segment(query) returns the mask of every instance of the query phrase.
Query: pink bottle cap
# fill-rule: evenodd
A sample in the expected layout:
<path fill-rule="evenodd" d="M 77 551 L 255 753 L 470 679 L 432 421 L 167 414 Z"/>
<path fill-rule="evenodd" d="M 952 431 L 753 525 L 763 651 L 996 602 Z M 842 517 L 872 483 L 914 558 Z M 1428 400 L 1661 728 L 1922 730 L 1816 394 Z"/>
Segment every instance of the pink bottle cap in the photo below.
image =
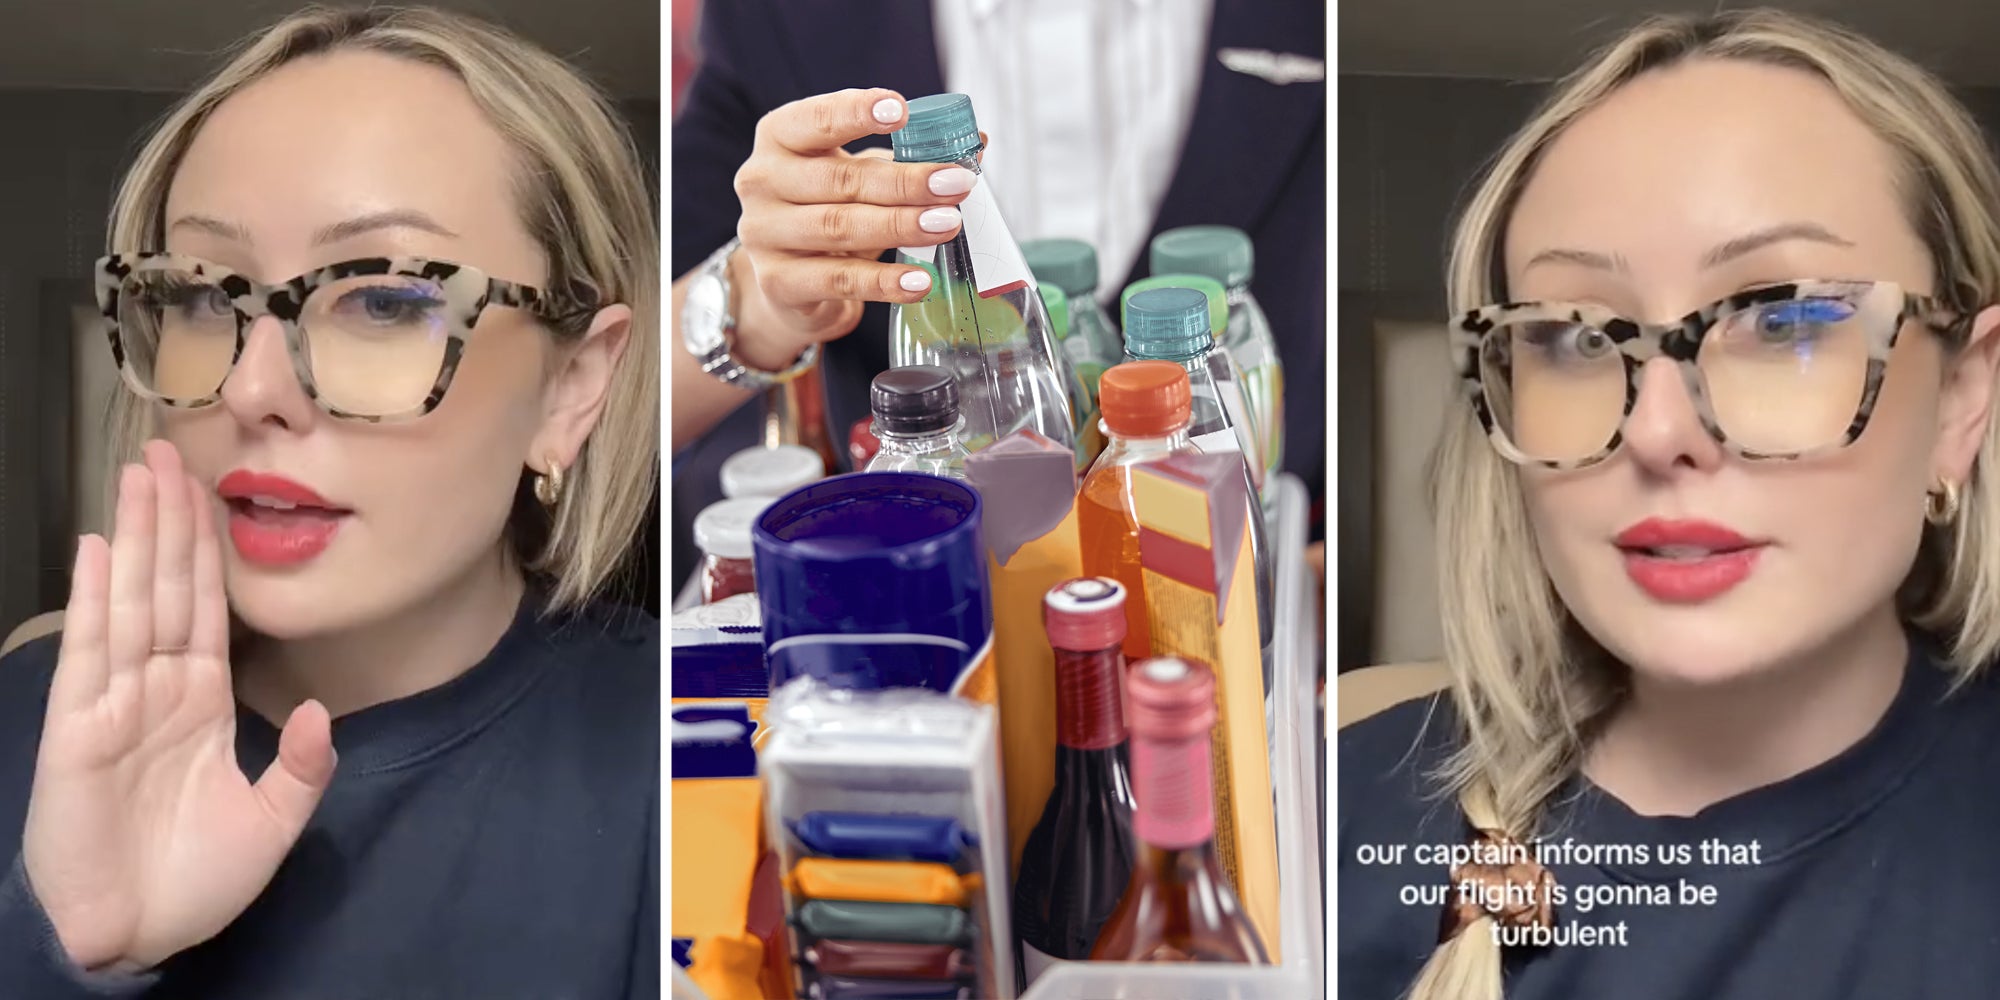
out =
<path fill-rule="evenodd" d="M 1121 644 L 1127 632 L 1125 609 L 1127 597 L 1125 588 L 1115 580 L 1102 577 L 1086 577 L 1066 581 L 1049 590 L 1044 599 L 1044 623 L 1052 649 L 1088 652 L 1107 649 Z"/>
<path fill-rule="evenodd" d="M 1159 657 L 1141 661 L 1130 668 L 1127 684 L 1129 723 L 1133 738 L 1159 742 L 1175 742 L 1208 735 L 1217 718 L 1214 674 L 1199 662 L 1169 657 Z"/>

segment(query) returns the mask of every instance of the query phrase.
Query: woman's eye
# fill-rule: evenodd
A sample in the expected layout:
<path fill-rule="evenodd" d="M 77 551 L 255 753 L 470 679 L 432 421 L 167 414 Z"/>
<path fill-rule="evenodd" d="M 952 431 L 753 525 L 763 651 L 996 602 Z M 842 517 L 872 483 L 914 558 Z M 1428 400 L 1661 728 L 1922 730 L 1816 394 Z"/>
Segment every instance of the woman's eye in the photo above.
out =
<path fill-rule="evenodd" d="M 413 288 L 377 288 L 353 291 L 344 296 L 339 304 L 341 312 L 359 316 L 376 324 L 406 324 L 427 322 L 436 309 L 442 307 L 442 302 L 424 290 Z"/>
<path fill-rule="evenodd" d="M 1807 299 L 1772 304 L 1761 308 L 1756 315 L 1755 329 L 1760 340 L 1772 343 L 1789 343 L 1802 338 L 1813 338 L 1826 328 L 1849 319 L 1854 313 L 1854 307 L 1846 302 L 1834 299 Z"/>
<path fill-rule="evenodd" d="M 1559 324 L 1537 324 L 1531 331 L 1528 340 L 1550 359 L 1558 363 L 1596 360 L 1616 351 L 1616 345 L 1606 333 L 1591 326 L 1573 323 Z"/>

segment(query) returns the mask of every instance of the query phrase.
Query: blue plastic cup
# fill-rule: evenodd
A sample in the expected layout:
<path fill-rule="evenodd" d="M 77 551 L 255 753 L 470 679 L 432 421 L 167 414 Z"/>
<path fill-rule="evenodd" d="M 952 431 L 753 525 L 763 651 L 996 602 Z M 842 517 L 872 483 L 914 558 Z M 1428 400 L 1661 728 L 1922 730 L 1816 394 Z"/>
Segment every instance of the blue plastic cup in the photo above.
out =
<path fill-rule="evenodd" d="M 866 690 L 917 686 L 957 694 L 991 657 L 992 617 L 986 553 L 980 535 L 980 494 L 959 481 L 925 474 L 876 472 L 838 476 L 801 487 L 768 507 L 753 526 L 753 563 L 773 690 L 795 677 L 810 676 L 835 687 Z"/>

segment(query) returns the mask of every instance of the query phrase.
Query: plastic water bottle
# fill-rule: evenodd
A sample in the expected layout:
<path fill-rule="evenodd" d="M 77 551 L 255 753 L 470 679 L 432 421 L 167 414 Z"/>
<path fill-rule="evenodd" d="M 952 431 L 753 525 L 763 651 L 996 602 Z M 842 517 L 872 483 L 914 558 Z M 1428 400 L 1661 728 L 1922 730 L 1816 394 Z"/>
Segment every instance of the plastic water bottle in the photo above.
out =
<path fill-rule="evenodd" d="M 1277 475 L 1283 465 L 1284 381 L 1282 366 L 1268 319 L 1249 289 L 1254 273 L 1254 247 L 1247 233 L 1229 226 L 1203 225 L 1177 228 L 1160 234 L 1151 243 L 1149 259 L 1152 274 L 1188 273 L 1206 276 L 1225 286 L 1228 310 L 1227 325 L 1219 341 L 1244 375 L 1244 394 L 1252 410 L 1252 421 L 1260 440 L 1260 452 L 1267 480 Z"/>
<path fill-rule="evenodd" d="M 1078 468 L 1086 467 L 1090 457 L 1079 443 L 1077 401 L 1088 401 L 1088 391 L 1065 356 L 1056 350 L 1049 319 L 1031 272 L 987 185 L 977 183 L 960 207 L 964 226 L 949 242 L 933 247 L 901 247 L 900 261 L 928 266 L 934 281 L 924 300 L 892 308 L 890 355 L 892 366 L 933 365 L 951 372 L 957 384 L 965 446 L 974 452 L 1014 431 L 1028 428 L 1077 451 Z M 960 94 L 939 94 L 909 101 L 907 125 L 891 135 L 897 161 L 948 163 L 979 173 L 980 137 L 970 98 Z"/>

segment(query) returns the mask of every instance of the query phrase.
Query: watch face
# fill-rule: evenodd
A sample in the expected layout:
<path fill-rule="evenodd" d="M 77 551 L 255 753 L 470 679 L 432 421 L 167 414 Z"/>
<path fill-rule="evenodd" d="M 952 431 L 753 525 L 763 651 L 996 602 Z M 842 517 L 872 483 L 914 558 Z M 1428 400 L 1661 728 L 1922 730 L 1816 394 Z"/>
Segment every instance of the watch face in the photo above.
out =
<path fill-rule="evenodd" d="M 723 328 L 725 310 L 724 289 L 721 281 L 709 276 L 699 276 L 690 285 L 683 304 L 683 337 L 690 349 L 698 354 L 705 355 L 725 347 Z"/>

